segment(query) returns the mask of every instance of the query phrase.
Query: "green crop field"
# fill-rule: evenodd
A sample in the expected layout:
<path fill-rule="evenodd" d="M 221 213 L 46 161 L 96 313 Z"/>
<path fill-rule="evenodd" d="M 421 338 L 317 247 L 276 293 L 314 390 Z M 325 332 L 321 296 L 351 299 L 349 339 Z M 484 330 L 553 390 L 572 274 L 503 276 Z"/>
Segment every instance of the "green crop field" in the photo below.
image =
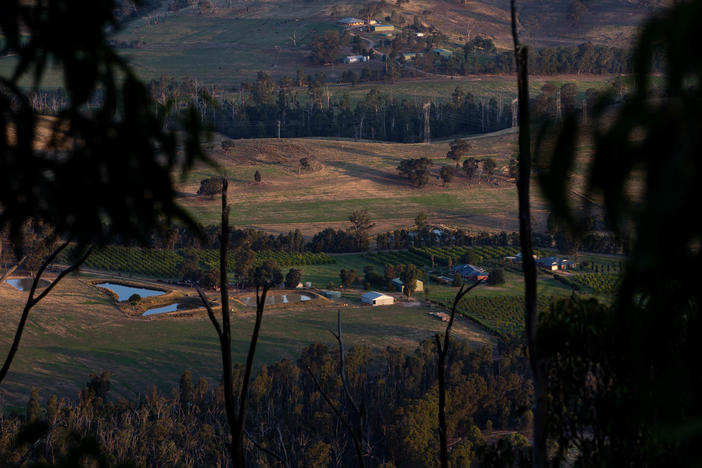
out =
<path fill-rule="evenodd" d="M 127 273 L 139 276 L 166 278 L 177 278 L 177 266 L 184 261 L 187 252 L 181 249 L 177 250 L 171 250 L 116 246 L 107 246 L 92 253 L 83 266 L 87 268 L 111 272 Z M 323 253 L 312 253 L 308 252 L 300 253 L 262 251 L 257 253 L 254 263 L 258 265 L 267 260 L 275 260 L 280 267 L 295 265 L 310 265 L 330 263 L 334 263 L 334 259 Z M 202 249 L 196 251 L 202 267 L 217 269 L 219 260 L 219 252 L 211 249 Z M 235 264 L 235 257 L 233 252 L 229 252 L 228 259 L 229 271 L 233 271 Z M 68 263 L 68 255 L 66 254 L 58 259 L 64 263 Z"/>

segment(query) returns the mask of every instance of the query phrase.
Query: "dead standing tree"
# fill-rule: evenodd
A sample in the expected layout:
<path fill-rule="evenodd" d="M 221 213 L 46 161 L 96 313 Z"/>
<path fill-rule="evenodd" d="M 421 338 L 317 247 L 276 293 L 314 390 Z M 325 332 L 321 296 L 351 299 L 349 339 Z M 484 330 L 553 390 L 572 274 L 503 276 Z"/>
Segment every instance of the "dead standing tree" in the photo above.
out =
<path fill-rule="evenodd" d="M 339 345 L 339 368 L 343 391 L 359 423 L 354 427 L 349 417 L 345 416 L 324 390 L 309 366 L 305 368 L 313 380 L 316 387 L 325 401 L 350 435 L 352 439 L 360 468 L 365 468 L 365 459 L 363 449 L 364 440 L 365 414 L 365 405 L 358 406 L 351 394 L 348 384 L 345 368 L 345 352 L 344 348 L 341 324 L 341 311 L 337 310 L 337 333 L 330 331 L 337 341 Z"/>
<path fill-rule="evenodd" d="M 525 287 L 525 326 L 528 355 L 533 377 L 535 398 L 533 440 L 533 465 L 537 468 L 546 467 L 546 435 L 545 431 L 546 413 L 546 384 L 545 375 L 539 363 L 536 338 L 538 328 L 536 278 L 536 265 L 533 257 L 532 234 L 530 206 L 531 145 L 528 77 L 528 48 L 520 44 L 517 29 L 516 0 L 511 0 L 511 23 L 518 80 L 519 148 L 518 165 L 519 169 L 517 185 L 518 191 L 520 239 Z"/>
<path fill-rule="evenodd" d="M 452 306 L 450 318 L 445 331 L 443 345 L 439 334 L 435 335 L 438 358 L 439 409 L 438 413 L 439 425 L 440 447 L 440 459 L 442 468 L 448 468 L 448 445 L 447 432 L 446 413 L 445 409 L 446 405 L 446 362 L 448 351 L 450 336 L 450 332 L 454 322 L 458 304 L 471 290 L 483 282 L 483 280 L 479 280 L 469 287 L 462 285 L 456 295 Z"/>
<path fill-rule="evenodd" d="M 267 293 L 272 286 L 282 281 L 282 275 L 275 265 L 267 262 L 253 270 L 252 280 L 256 288 L 256 318 L 245 366 L 244 376 L 238 395 L 235 396 L 233 380 L 231 348 L 231 330 L 227 275 L 227 261 L 229 234 L 229 207 L 227 203 L 228 181 L 223 177 L 222 182 L 221 211 L 220 263 L 221 324 L 218 320 L 209 302 L 199 286 L 196 286 L 199 295 L 207 310 L 208 316 L 214 327 L 219 339 L 222 356 L 225 409 L 232 439 L 229 448 L 233 464 L 236 468 L 244 468 L 246 464 L 244 436 L 247 435 L 245 430 L 247 401 L 255 353 L 260 331 Z M 284 460 L 278 455 L 254 442 L 257 447 L 285 464 Z"/>

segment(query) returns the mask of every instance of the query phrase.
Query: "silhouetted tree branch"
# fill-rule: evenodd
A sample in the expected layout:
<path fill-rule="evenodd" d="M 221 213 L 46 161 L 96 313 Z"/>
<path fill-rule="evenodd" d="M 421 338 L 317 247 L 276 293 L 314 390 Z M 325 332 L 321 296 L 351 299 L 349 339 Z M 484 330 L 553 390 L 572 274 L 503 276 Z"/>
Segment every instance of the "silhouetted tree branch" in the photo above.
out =
<path fill-rule="evenodd" d="M 363 436 L 365 412 L 365 406 L 363 405 L 359 408 L 352 396 L 349 388 L 345 368 L 345 352 L 343 342 L 341 323 L 341 311 L 340 308 L 337 312 L 337 333 L 331 332 L 339 344 L 340 366 L 340 375 L 342 382 L 342 386 L 346 396 L 350 404 L 358 419 L 359 423 L 357 434 L 357 438 L 362 448 L 363 445 Z"/>
<path fill-rule="evenodd" d="M 519 155 L 518 159 L 519 175 L 517 183 L 518 193 L 520 237 L 525 288 L 525 327 L 530 365 L 534 381 L 535 401 L 533 443 L 534 467 L 543 468 L 546 464 L 546 435 L 545 431 L 546 413 L 546 384 L 543 372 L 539 364 L 536 341 L 538 325 L 537 309 L 536 266 L 533 256 L 531 217 L 530 210 L 531 143 L 528 77 L 528 47 L 520 45 L 517 28 L 516 0 L 511 0 L 511 22 L 518 79 L 519 131 Z"/>
<path fill-rule="evenodd" d="M 450 332 L 454 322 L 458 304 L 469 292 L 483 282 L 483 280 L 479 280 L 470 286 L 462 285 L 456 295 L 452 306 L 450 318 L 445 331 L 443 346 L 439 334 L 435 335 L 438 357 L 439 408 L 439 413 L 440 457 L 442 468 L 448 468 L 448 452 L 447 429 L 445 409 L 446 403 L 446 381 L 445 377 L 446 363 L 450 336 Z"/>
<path fill-rule="evenodd" d="M 67 275 L 78 268 L 88 257 L 92 252 L 93 246 L 89 247 L 85 253 L 72 264 L 61 272 L 37 297 L 33 297 L 43 274 L 48 267 L 69 244 L 71 240 L 68 240 L 56 248 L 53 252 L 42 264 L 38 270 L 35 276 L 12 343 L 0 372 L 0 384 L 5 377 L 18 350 L 23 331 L 31 309 L 38 303 Z"/>
<path fill-rule="evenodd" d="M 341 412 L 331 400 L 327 393 L 322 388 L 318 380 L 308 365 L 306 369 L 313 380 L 317 389 L 330 407 L 336 416 L 351 436 L 354 444 L 359 464 L 359 466 L 363 468 L 365 465 L 361 443 L 361 442 L 347 418 L 345 418 Z"/>
<path fill-rule="evenodd" d="M 361 410 L 355 402 L 351 395 L 348 385 L 345 369 L 345 353 L 341 325 L 341 312 L 339 308 L 337 312 L 337 333 L 332 332 L 330 331 L 337 341 L 339 345 L 340 361 L 340 376 L 342 381 L 342 385 L 346 395 L 352 407 L 352 408 L 362 422 L 363 415 Z"/>
<path fill-rule="evenodd" d="M 247 357 L 243 381 L 237 398 L 234 393 L 232 368 L 231 345 L 231 327 L 227 275 L 227 259 L 229 235 L 229 208 L 227 200 L 228 181 L 223 177 L 222 182 L 221 211 L 220 262 L 221 325 L 217 319 L 212 308 L 202 290 L 197 286 L 198 293 L 207 310 L 208 315 L 219 338 L 222 357 L 225 404 L 225 410 L 232 438 L 232 442 L 229 448 L 234 466 L 240 468 L 245 468 L 245 448 L 244 444 L 246 413 L 246 406 L 256 347 L 260 331 L 266 296 L 270 287 L 282 278 L 280 272 L 263 271 L 254 278 L 256 286 L 256 320 Z M 276 459 L 283 460 L 279 455 L 274 455 Z M 235 412 L 238 404 L 239 413 Z"/>
<path fill-rule="evenodd" d="M 27 258 L 26 254 L 14 265 L 7 270 L 1 277 L 0 275 L 0 283 L 1 283 L 18 268 L 24 263 Z"/>
<path fill-rule="evenodd" d="M 245 430 L 244 433 L 248 440 L 258 449 L 271 456 L 280 462 L 285 467 L 289 466 L 286 460 L 282 457 L 271 450 L 264 447 L 260 444 Z"/>

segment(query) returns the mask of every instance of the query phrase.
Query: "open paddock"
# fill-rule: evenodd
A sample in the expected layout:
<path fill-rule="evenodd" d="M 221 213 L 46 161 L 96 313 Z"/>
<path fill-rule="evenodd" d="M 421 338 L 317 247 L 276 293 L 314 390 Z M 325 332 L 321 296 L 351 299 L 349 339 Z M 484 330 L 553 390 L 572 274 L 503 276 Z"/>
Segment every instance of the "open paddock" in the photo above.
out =
<path fill-rule="evenodd" d="M 112 372 L 112 398 L 133 397 L 147 393 L 153 383 L 164 393 L 176 386 L 183 371 L 189 370 L 196 376 L 206 377 L 212 384 L 219 381 L 221 363 L 217 336 L 205 313 L 151 320 L 125 315 L 118 304 L 106 293 L 93 286 L 93 279 L 67 277 L 30 314 L 18 354 L 0 391 L 2 405 L 24 406 L 33 386 L 42 389 L 41 398 L 45 399 L 52 393 L 68 396 L 77 395 L 91 373 L 106 371 Z M 353 305 L 351 301 L 334 301 L 327 306 L 274 308 L 265 313 L 256 359 L 256 366 L 284 358 L 296 359 L 304 345 L 321 342 L 332 343 L 333 338 L 327 331 L 336 327 L 337 310 L 341 308 L 346 346 L 363 344 L 382 349 L 389 345 L 409 348 L 443 330 L 445 324 L 427 315 L 427 307 L 390 306 L 377 309 Z M 5 324 L 0 332 L 0 352 L 5 356 L 27 295 L 4 283 L 0 287 L 0 320 Z M 244 362 L 255 314 L 249 313 L 235 313 L 232 318 L 233 357 L 235 362 Z M 468 339 L 478 345 L 495 343 L 495 338 L 478 327 L 462 321 L 454 328 L 456 336 Z M 207 292 L 211 300 L 217 299 L 217 292 Z"/>

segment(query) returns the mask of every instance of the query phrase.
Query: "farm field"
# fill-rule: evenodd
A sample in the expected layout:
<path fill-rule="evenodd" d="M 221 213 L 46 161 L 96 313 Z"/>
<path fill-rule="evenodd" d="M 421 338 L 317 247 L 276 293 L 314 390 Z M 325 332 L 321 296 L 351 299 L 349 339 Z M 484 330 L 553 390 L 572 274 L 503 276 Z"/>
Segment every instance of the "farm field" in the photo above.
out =
<path fill-rule="evenodd" d="M 474 76 L 457 76 L 450 79 L 441 79 L 433 78 L 401 80 L 395 83 L 360 83 L 353 86 L 344 84 L 329 86 L 329 91 L 332 96 L 340 97 L 344 94 L 348 94 L 352 103 L 359 101 L 365 97 L 371 89 L 376 89 L 397 99 L 404 99 L 421 102 L 428 100 L 437 101 L 448 101 L 456 88 L 460 87 L 464 92 L 472 94 L 477 97 L 494 97 L 498 100 L 503 99 L 504 103 L 517 97 L 516 83 L 513 75 L 476 75 Z M 567 83 L 572 83 L 576 85 L 578 91 L 577 100 L 583 100 L 586 90 L 591 88 L 600 89 L 607 86 L 614 80 L 614 76 L 604 75 L 558 75 L 554 76 L 530 76 L 529 84 L 531 95 L 537 95 L 541 92 L 541 88 L 547 83 L 559 87 Z"/>
<path fill-rule="evenodd" d="M 92 253 L 84 264 L 85 268 L 145 277 L 155 277 L 161 279 L 171 279 L 178 277 L 177 268 L 178 264 L 183 262 L 187 254 L 185 249 L 174 250 L 154 249 L 118 246 L 107 246 Z M 279 266 L 283 267 L 291 265 L 310 265 L 328 263 L 334 263 L 334 258 L 324 253 L 295 253 L 262 251 L 257 253 L 254 264 L 258 265 L 269 259 L 276 261 Z M 218 251 L 207 249 L 198 249 L 197 253 L 201 267 L 212 269 L 218 268 L 219 256 Z M 228 256 L 228 263 L 231 272 L 234 266 L 234 253 L 230 252 Z M 67 253 L 58 258 L 60 262 L 69 263 Z"/>
<path fill-rule="evenodd" d="M 190 370 L 196 378 L 206 377 L 213 386 L 219 381 L 219 346 L 212 326 L 204 313 L 192 317 L 154 319 L 128 318 L 120 311 L 107 294 L 90 285 L 86 278 L 68 277 L 31 314 L 17 357 L 3 385 L 3 405 L 20 406 L 25 404 L 32 387 L 42 388 L 42 400 L 53 393 L 69 397 L 76 396 L 91 374 L 106 370 L 112 373 L 113 397 L 134 397 L 149 391 L 152 383 L 165 393 L 176 385 L 183 370 Z M 423 306 L 407 307 L 399 305 L 375 309 L 360 306 L 355 298 L 350 305 L 342 308 L 345 340 L 348 346 L 361 344 L 382 347 L 390 345 L 409 347 L 443 329 L 443 322 L 429 317 Z M 264 318 L 257 356 L 257 365 L 285 358 L 294 359 L 305 345 L 317 342 L 330 343 L 333 339 L 327 330 L 335 328 L 337 304 L 288 310 L 272 308 Z M 0 332 L 0 347 L 6 348 L 9 344 L 26 295 L 3 283 L 0 287 L 0 320 L 7 325 Z M 252 314 L 235 317 L 232 324 L 234 360 L 239 363 L 244 359 L 253 322 Z M 490 343 L 495 339 L 466 321 L 462 321 L 455 329 L 458 335 L 480 343 Z"/>
<path fill-rule="evenodd" d="M 492 332 L 504 337 L 515 337 L 520 335 L 523 329 L 523 310 L 524 282 L 517 266 L 505 267 L 504 275 L 505 283 L 501 285 L 480 285 L 469 294 L 459 308 L 460 312 Z M 428 291 L 415 293 L 416 298 L 427 299 L 446 308 L 450 308 L 458 288 L 452 286 L 436 284 L 427 280 L 432 269 L 430 259 L 419 254 L 407 251 L 338 255 L 334 264 L 299 266 L 295 267 L 302 270 L 302 281 L 309 281 L 319 288 L 330 283 L 336 285 L 340 283 L 339 273 L 340 269 L 354 269 L 363 275 L 363 268 L 369 265 L 374 267 L 375 272 L 382 275 L 384 264 L 413 263 L 424 272 L 424 284 Z M 608 302 L 616 291 L 619 276 L 614 273 L 593 273 L 587 270 L 574 273 L 557 273 L 561 279 L 556 279 L 551 273 L 540 270 L 537 286 L 540 310 L 546 310 L 552 301 L 570 296 L 575 291 L 582 295 L 593 296 L 604 302 Z M 499 263 L 498 259 L 493 257 L 487 258 L 481 265 L 491 265 L 496 268 Z M 596 263 L 599 269 L 609 265 L 613 272 L 616 264 L 613 260 L 611 263 Z M 475 251 L 492 249 L 496 251 L 507 249 L 514 251 L 519 250 L 515 248 L 479 248 Z M 556 253 L 542 251 L 539 253 L 548 255 Z M 445 263 L 442 271 L 447 275 Z M 437 269 L 441 262 L 436 258 Z M 465 248 L 452 248 L 460 251 Z"/>
<path fill-rule="evenodd" d="M 286 75 L 294 75 L 299 66 L 309 74 L 324 72 L 333 83 L 346 70 L 356 68 L 347 65 L 325 66 L 313 65 L 308 58 L 310 42 L 314 34 L 336 26 L 338 18 L 357 15 L 364 3 L 335 1 L 324 3 L 283 1 L 273 2 L 261 0 L 248 2 L 217 0 L 213 11 L 201 12 L 196 8 L 186 8 L 176 12 L 168 12 L 165 5 L 145 17 L 130 21 L 122 26 L 112 39 L 123 46 L 131 43 L 137 47 L 122 47 L 119 52 L 131 62 L 139 75 L 146 80 L 158 79 L 164 75 L 180 80 L 192 78 L 206 84 L 216 84 L 228 90 L 254 78 L 259 70 L 270 72 L 276 78 Z M 575 28 L 567 19 L 570 2 L 566 0 L 539 1 L 527 0 L 520 3 L 521 32 L 531 45 L 542 46 L 576 45 L 588 40 L 594 43 L 627 47 L 639 24 L 652 11 L 634 2 L 608 0 L 591 4 Z M 447 37 L 449 48 L 460 48 L 469 35 L 483 35 L 491 38 L 502 51 L 511 48 L 508 5 L 490 0 L 469 0 L 462 4 L 432 0 L 418 0 L 398 6 L 393 3 L 384 8 L 381 18 L 394 11 L 411 24 L 415 16 L 421 17 L 424 23 L 435 26 Z M 46 87 L 60 87 L 62 77 L 50 71 L 41 83 Z M 0 71 L 8 70 L 15 64 L 12 57 L 0 59 Z M 432 85 L 428 85 L 426 97 L 430 97 Z M 514 93 L 514 87 L 510 83 L 509 90 Z M 447 80 L 448 87 L 454 80 Z"/>
<path fill-rule="evenodd" d="M 238 227 L 254 227 L 277 234 L 298 228 L 308 237 L 328 227 L 346 229 L 348 217 L 354 209 L 367 208 L 376 226 L 374 232 L 381 232 L 410 226 L 419 211 L 425 211 L 430 222 L 454 225 L 477 231 L 514 231 L 518 229 L 516 188 L 513 182 L 502 177 L 499 184 L 470 184 L 459 172 L 454 180 L 444 187 L 437 176 L 441 166 L 456 164 L 445 157 L 449 147 L 448 142 L 425 144 L 395 144 L 316 139 L 284 139 L 234 140 L 226 150 L 221 147 L 222 138 L 218 136 L 208 148 L 219 167 L 198 166 L 179 187 L 181 194 L 180 202 L 203 224 L 219 223 L 218 200 L 196 195 L 201 179 L 225 174 L 230 180 L 231 223 Z M 479 158 L 494 158 L 499 171 L 508 165 L 514 150 L 514 133 L 507 131 L 494 134 L 468 138 L 473 146 L 469 156 Z M 432 159 L 432 176 L 427 187 L 419 189 L 412 187 L 408 180 L 399 176 L 396 167 L 402 159 L 425 157 Z M 537 230 L 543 227 L 547 216 L 546 205 L 535 189 L 532 204 Z M 300 158 L 308 158 L 315 169 L 308 172 L 299 172 Z M 256 185 L 252 177 L 257 169 L 262 175 L 262 182 Z"/>

